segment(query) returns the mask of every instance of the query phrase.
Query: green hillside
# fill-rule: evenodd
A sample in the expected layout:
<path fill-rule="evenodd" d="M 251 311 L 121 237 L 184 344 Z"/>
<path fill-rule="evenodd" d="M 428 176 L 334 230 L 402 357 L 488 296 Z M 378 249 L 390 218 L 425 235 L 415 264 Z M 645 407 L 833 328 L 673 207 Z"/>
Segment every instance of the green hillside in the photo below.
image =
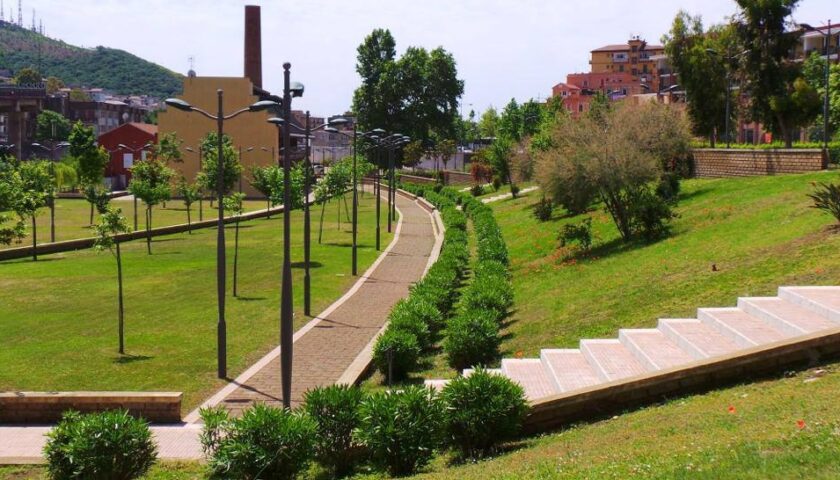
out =
<path fill-rule="evenodd" d="M 124 51 L 100 46 L 92 49 L 80 48 L 7 23 L 1 23 L 0 28 L 0 68 L 15 71 L 27 67 L 37 68 L 44 77 L 53 76 L 60 78 L 65 84 L 104 88 L 119 94 L 146 94 L 162 98 L 169 96 L 181 90 L 181 75 Z"/>

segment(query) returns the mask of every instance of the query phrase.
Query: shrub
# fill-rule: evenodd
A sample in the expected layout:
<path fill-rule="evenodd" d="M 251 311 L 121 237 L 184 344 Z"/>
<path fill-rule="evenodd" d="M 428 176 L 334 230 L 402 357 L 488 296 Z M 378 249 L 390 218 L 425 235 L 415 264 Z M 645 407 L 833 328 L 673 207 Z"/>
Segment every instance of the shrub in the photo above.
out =
<path fill-rule="evenodd" d="M 476 265 L 474 271 L 476 277 L 491 276 L 495 276 L 506 279 L 510 279 L 510 273 L 506 266 L 500 262 L 495 260 L 480 261 Z"/>
<path fill-rule="evenodd" d="M 427 464 L 441 441 L 443 409 L 439 400 L 433 390 L 416 386 L 409 386 L 403 390 L 374 394 L 363 401 L 361 407 L 361 423 L 357 433 L 357 439 L 367 448 L 376 464 L 387 469 L 389 474 L 396 476 L 412 474 Z"/>
<path fill-rule="evenodd" d="M 808 195 L 813 201 L 812 207 L 830 214 L 840 223 L 840 185 L 820 183 L 814 193 Z"/>
<path fill-rule="evenodd" d="M 476 276 L 468 288 L 464 291 L 462 299 L 462 306 L 467 309 L 476 309 L 491 312 L 497 321 L 505 317 L 508 309 L 511 305 L 513 301 L 513 293 L 512 288 L 508 281 L 503 277 L 491 276 Z"/>
<path fill-rule="evenodd" d="M 667 235 L 670 229 L 669 221 L 676 217 L 667 201 L 658 196 L 647 187 L 642 187 L 633 193 L 633 199 L 629 205 L 632 230 L 634 234 L 639 235 L 647 241 L 652 241 Z"/>
<path fill-rule="evenodd" d="M 484 194 L 484 187 L 480 184 L 476 184 L 471 187 L 470 192 L 475 198 Z"/>
<path fill-rule="evenodd" d="M 215 475 L 222 478 L 253 479 L 261 478 L 284 479 L 292 479 L 309 464 L 315 452 L 316 426 L 315 422 L 303 413 L 267 406 L 263 404 L 257 404 L 245 411 L 241 418 L 231 419 L 225 426 L 221 441 L 209 460 L 209 465 Z"/>
<path fill-rule="evenodd" d="M 523 419 L 527 411 L 527 404 L 522 387 L 503 376 L 489 373 L 482 369 L 478 369 L 469 376 L 456 378 L 445 386 L 441 395 L 446 409 L 445 420 L 445 429 L 448 443 L 458 449 L 464 457 L 480 457 L 492 452 L 495 446 L 512 438 L 519 433 Z"/>
<path fill-rule="evenodd" d="M 443 346 L 450 366 L 460 371 L 473 366 L 486 365 L 498 359 L 501 340 L 498 320 L 493 312 L 476 309 L 465 309 L 451 320 L 446 330 L 446 336 Z"/>
<path fill-rule="evenodd" d="M 492 187 L 494 191 L 498 191 L 503 183 L 500 177 L 495 175 L 492 181 Z"/>
<path fill-rule="evenodd" d="M 364 397 L 362 391 L 357 386 L 337 385 L 324 386 L 309 391 L 305 394 L 303 408 L 315 422 L 317 430 L 316 449 L 316 457 L 321 464 L 329 469 L 337 476 L 343 476 L 349 474 L 360 457 L 360 449 L 353 441 L 353 432 L 360 424 L 360 406 Z"/>
<path fill-rule="evenodd" d="M 400 315 L 410 315 L 418 318 L 427 326 L 429 331 L 436 332 L 444 326 L 444 317 L 434 304 L 419 296 L 409 296 L 409 297 L 397 303 L 392 311 L 391 316 Z"/>
<path fill-rule="evenodd" d="M 69 479 L 102 480 L 128 480 L 138 478 L 146 474 L 156 460 L 157 451 L 148 424 L 143 420 L 132 417 L 125 409 L 98 413 L 82 414 L 73 411 L 65 413 L 58 425 L 48 434 L 48 440 L 44 450 L 50 477 L 57 480 Z"/>
<path fill-rule="evenodd" d="M 656 191 L 657 196 L 670 203 L 675 203 L 677 202 L 680 190 L 680 178 L 678 174 L 673 172 L 666 172 L 661 177 L 657 186 Z"/>
<path fill-rule="evenodd" d="M 541 222 L 545 222 L 550 220 L 552 216 L 553 212 L 553 202 L 545 197 L 542 197 L 538 203 L 534 205 L 533 210 L 534 217 Z"/>
<path fill-rule="evenodd" d="M 571 243 L 575 244 L 583 251 L 587 251 L 591 248 L 592 242 L 592 238 L 591 225 L 592 219 L 588 217 L 578 224 L 565 224 L 561 230 L 560 237 L 561 246 L 564 247 Z"/>
<path fill-rule="evenodd" d="M 405 300 L 401 300 L 394 308 L 389 316 L 389 329 L 400 330 L 412 334 L 415 338 L 420 349 L 425 350 L 431 347 L 432 339 L 429 326 L 425 322 L 423 318 L 415 314 L 404 306 Z M 420 301 L 427 303 L 424 298 Z"/>
<path fill-rule="evenodd" d="M 212 456 L 218 448 L 230 420 L 228 412 L 224 406 L 220 405 L 213 407 L 201 408 L 200 411 L 203 427 L 200 439 L 203 451 L 206 456 Z"/>
<path fill-rule="evenodd" d="M 516 185 L 511 183 L 510 190 L 513 197 L 516 197 L 520 191 L 520 188 Z"/>
<path fill-rule="evenodd" d="M 416 337 L 411 333 L 404 330 L 389 327 L 378 339 L 374 347 L 373 361 L 379 371 L 386 377 L 389 382 L 406 377 L 408 373 L 416 369 L 421 352 L 420 346 Z"/>

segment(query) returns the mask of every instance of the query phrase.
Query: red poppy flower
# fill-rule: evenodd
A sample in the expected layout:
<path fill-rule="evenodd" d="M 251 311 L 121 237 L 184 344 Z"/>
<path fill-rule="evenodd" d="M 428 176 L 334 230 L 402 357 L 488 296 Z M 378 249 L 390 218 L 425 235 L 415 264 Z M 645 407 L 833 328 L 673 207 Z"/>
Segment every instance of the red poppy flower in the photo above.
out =
<path fill-rule="evenodd" d="M 731 414 L 735 414 L 736 412 L 736 410 L 734 406 L 730 405 L 728 408 L 728 412 Z"/>
<path fill-rule="evenodd" d="M 800 419 L 801 420 L 797 420 L 796 424 L 799 429 L 803 429 L 806 427 L 806 423 L 804 420 Z"/>

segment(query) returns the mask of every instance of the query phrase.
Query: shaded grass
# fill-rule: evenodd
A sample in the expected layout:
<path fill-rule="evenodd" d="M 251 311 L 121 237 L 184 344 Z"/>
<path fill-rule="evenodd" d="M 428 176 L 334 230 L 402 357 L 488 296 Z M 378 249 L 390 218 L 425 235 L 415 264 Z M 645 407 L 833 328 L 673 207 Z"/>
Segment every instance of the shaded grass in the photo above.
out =
<path fill-rule="evenodd" d="M 117 354 L 117 306 L 116 263 L 109 253 L 97 253 L 91 250 L 44 256 L 44 261 L 19 260 L 0 263 L 0 365 L 0 390 L 151 390 L 184 392 L 183 411 L 191 409 L 224 383 L 216 378 L 216 232 L 215 228 L 155 238 L 151 257 L 145 253 L 144 239 L 126 243 L 122 246 L 125 292 L 127 357 Z M 232 298 L 233 226 L 227 227 L 228 292 L 226 312 L 228 335 L 228 373 L 233 378 L 277 344 L 279 332 L 280 279 L 282 256 L 282 216 L 243 222 L 240 234 L 239 299 Z M 325 218 L 323 245 L 317 243 L 318 212 L 313 209 L 312 310 L 315 315 L 341 296 L 357 278 L 351 277 L 350 223 L 337 228 L 334 217 Z M 359 223 L 359 270 L 363 272 L 379 254 L 373 249 L 375 217 L 372 195 L 360 200 Z M 303 315 L 302 267 L 292 269 L 296 329 L 311 319 Z M 303 260 L 302 211 L 292 213 L 292 259 Z M 393 237 L 383 231 L 383 248 Z M 335 203 L 327 207 L 327 215 L 335 213 Z"/>

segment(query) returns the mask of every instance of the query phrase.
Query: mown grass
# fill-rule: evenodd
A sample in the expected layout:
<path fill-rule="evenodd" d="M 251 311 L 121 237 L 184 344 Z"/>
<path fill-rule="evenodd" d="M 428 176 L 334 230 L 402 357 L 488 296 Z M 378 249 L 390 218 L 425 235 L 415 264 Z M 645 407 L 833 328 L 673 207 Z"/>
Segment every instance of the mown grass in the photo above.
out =
<path fill-rule="evenodd" d="M 25 259 L 0 263 L 0 390 L 148 390 L 184 392 L 183 411 L 191 409 L 224 383 L 216 378 L 216 230 L 212 228 L 154 238 L 151 257 L 145 253 L 144 239 L 122 244 L 125 289 L 126 355 L 117 354 L 117 299 L 116 262 L 110 253 L 97 253 L 91 250 L 44 256 L 37 262 Z M 233 378 L 277 344 L 279 331 L 280 279 L 282 255 L 282 216 L 260 219 L 241 223 L 239 265 L 239 298 L 231 297 L 234 227 L 227 227 L 228 292 L 227 307 L 229 376 Z M 351 276 L 351 226 L 342 217 L 342 229 L 337 228 L 335 202 L 326 209 L 323 244 L 317 244 L 319 209 L 313 209 L 312 290 L 312 314 L 317 314 L 340 296 L 357 279 Z M 295 323 L 297 329 L 310 319 L 303 315 L 303 261 L 302 212 L 292 212 L 292 246 Z M 359 267 L 363 272 L 379 254 L 375 251 L 375 213 L 373 197 L 367 194 L 360 202 Z M 383 247 L 393 238 L 383 230 Z"/>
<path fill-rule="evenodd" d="M 61 241 L 91 237 L 95 234 L 89 224 L 90 204 L 83 199 L 62 198 L 56 200 L 55 217 L 56 241 Z M 153 208 L 152 228 L 187 223 L 187 210 L 180 199 L 167 202 L 166 209 L 161 204 Z M 50 242 L 50 208 L 41 208 L 36 217 L 38 244 Z M 111 200 L 111 206 L 121 209 L 129 225 L 133 229 L 134 219 L 133 201 L 128 197 L 119 197 Z M 26 219 L 26 237 L 9 245 L 0 245 L 0 249 L 31 246 L 31 220 Z M 244 212 L 266 209 L 265 201 L 256 200 L 247 200 L 243 202 Z M 138 230 L 145 230 L 145 205 L 141 200 L 138 204 Z M 217 210 L 210 207 L 209 201 L 205 201 L 203 207 L 204 220 L 217 218 Z M 192 207 L 191 219 L 194 223 L 199 220 L 199 206 L 197 202 Z M 94 222 L 98 221 L 98 215 L 94 213 Z"/>

